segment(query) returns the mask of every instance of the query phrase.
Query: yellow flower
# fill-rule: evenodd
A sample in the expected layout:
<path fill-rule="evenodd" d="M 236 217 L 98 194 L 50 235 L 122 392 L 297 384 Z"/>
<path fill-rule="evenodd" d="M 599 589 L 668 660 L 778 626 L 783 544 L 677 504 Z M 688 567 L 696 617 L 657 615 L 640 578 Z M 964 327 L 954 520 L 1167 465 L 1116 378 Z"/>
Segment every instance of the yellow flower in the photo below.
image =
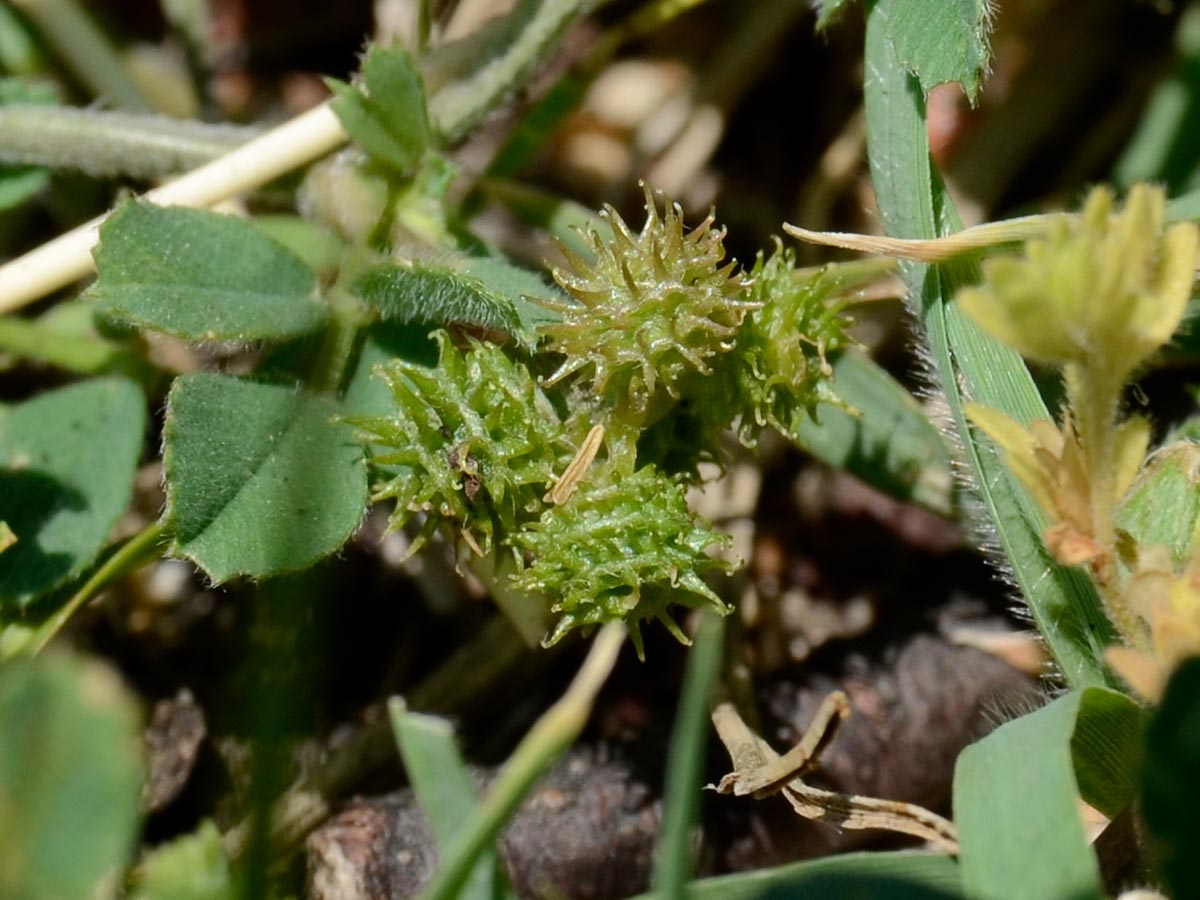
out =
<path fill-rule="evenodd" d="M 1123 211 L 1115 213 L 1112 193 L 1102 186 L 1093 190 L 1079 219 L 1061 222 L 1047 238 L 1027 242 L 1024 257 L 998 257 L 984 262 L 984 283 L 959 293 L 959 303 L 984 329 L 1028 357 L 1044 363 L 1098 365 L 1109 371 L 1114 379 L 1123 380 L 1170 339 L 1181 320 L 1192 286 L 1198 246 L 1198 230 L 1194 223 L 1179 223 L 1164 229 L 1164 193 L 1158 188 L 1138 184 L 1130 191 Z"/>
<path fill-rule="evenodd" d="M 1066 417 L 1060 427 L 1046 420 L 1036 420 L 1027 428 L 997 409 L 968 403 L 967 412 L 972 422 L 995 442 L 1003 452 L 1006 465 L 1029 492 L 1051 522 L 1045 536 L 1047 547 L 1062 564 L 1073 565 L 1096 560 L 1105 550 L 1094 538 L 1090 484 L 1081 447 L 1071 420 Z M 1136 476 L 1149 442 L 1149 422 L 1139 417 L 1131 417 L 1117 429 L 1116 467 L 1114 485 L 1117 498 L 1124 495 Z"/>

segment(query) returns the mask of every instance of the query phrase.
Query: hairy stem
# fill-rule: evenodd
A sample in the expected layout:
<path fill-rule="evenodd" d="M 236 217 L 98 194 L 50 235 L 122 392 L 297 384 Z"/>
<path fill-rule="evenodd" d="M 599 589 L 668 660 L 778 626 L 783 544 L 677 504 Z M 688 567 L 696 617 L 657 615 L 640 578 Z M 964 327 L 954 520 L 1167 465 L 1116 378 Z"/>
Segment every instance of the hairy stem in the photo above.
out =
<path fill-rule="evenodd" d="M 203 165 L 261 134 L 261 129 L 224 124 L 217 125 L 152 115 L 81 108 L 29 104 L 0 106 L 0 162 L 78 170 L 97 177 L 157 178 L 182 172 Z"/>
<path fill-rule="evenodd" d="M 104 562 L 71 597 L 68 601 L 38 628 L 31 643 L 31 650 L 35 654 L 43 650 L 74 614 L 101 590 L 115 580 L 147 563 L 159 555 L 161 543 L 165 535 L 165 526 L 160 522 L 155 522 L 133 536 Z"/>

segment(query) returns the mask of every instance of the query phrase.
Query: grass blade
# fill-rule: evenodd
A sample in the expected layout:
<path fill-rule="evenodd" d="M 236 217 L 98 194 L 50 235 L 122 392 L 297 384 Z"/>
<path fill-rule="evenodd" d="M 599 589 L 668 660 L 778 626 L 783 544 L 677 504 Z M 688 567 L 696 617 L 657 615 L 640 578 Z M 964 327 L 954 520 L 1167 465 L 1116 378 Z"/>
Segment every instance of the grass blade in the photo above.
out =
<path fill-rule="evenodd" d="M 964 405 L 967 398 L 1001 410 L 1021 422 L 1049 416 L 1026 367 L 1015 353 L 983 333 L 950 301 L 958 287 L 977 278 L 972 265 L 960 262 L 934 267 L 905 263 L 902 268 L 910 293 L 910 305 L 924 328 L 928 351 L 981 500 L 1012 574 L 1067 683 L 1074 687 L 1107 685 L 1110 679 L 1100 662 L 1103 647 L 1112 640 L 1113 632 L 1090 582 L 1082 573 L 1054 565 L 1040 539 L 1045 522 L 1014 478 L 1005 470 L 993 446 L 978 442 L 967 426 Z M 905 237 L 930 238 L 959 228 L 957 217 L 930 162 L 923 99 L 918 82 L 900 64 L 887 37 L 888 4 L 877 1 L 868 15 L 864 90 L 872 173 L 881 216 L 888 233 Z"/>

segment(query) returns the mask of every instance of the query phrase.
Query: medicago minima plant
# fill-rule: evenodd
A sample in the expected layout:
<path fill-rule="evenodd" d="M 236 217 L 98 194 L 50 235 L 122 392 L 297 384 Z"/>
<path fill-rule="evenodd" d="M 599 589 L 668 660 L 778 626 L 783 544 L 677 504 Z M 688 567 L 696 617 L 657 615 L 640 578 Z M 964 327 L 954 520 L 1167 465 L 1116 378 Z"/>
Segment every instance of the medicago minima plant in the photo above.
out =
<path fill-rule="evenodd" d="M 160 376 L 145 360 L 145 335 L 164 335 L 221 356 L 252 348 L 258 363 L 248 374 L 193 370 L 171 382 L 163 431 L 164 516 L 123 550 L 105 577 L 127 569 L 165 545 L 220 583 L 239 576 L 262 580 L 309 568 L 350 538 L 370 501 L 391 503 L 390 528 L 410 530 L 413 551 L 438 534 L 454 546 L 458 560 L 504 596 L 523 596 L 521 619 L 551 644 L 576 627 L 623 621 L 641 648 L 640 623 L 656 619 L 682 639 L 671 606 L 727 609 L 704 576 L 732 568 L 728 538 L 689 510 L 687 488 L 700 482 L 701 463 L 723 464 L 722 433 L 731 430 L 748 446 L 768 427 L 797 441 L 821 405 L 848 412 L 832 387 L 833 363 L 848 346 L 841 295 L 878 272 L 872 267 L 797 269 L 792 254 L 778 244 L 746 268 L 728 257 L 713 215 L 688 228 L 681 208 L 645 190 L 646 222 L 637 230 L 608 207 L 578 230 L 559 234 L 560 263 L 546 272 L 520 266 L 466 231 L 449 187 L 459 175 L 441 147 L 458 126 L 439 118 L 407 53 L 369 51 L 358 84 L 334 84 L 333 110 L 359 146 L 311 167 L 298 193 L 307 217 L 242 218 L 127 201 L 103 223 L 94 256 L 98 277 L 80 302 L 97 323 L 108 373 L 121 367 L 151 381 Z M 84 572 L 129 492 L 138 443 L 126 438 L 121 454 L 87 453 L 114 438 L 99 433 L 78 446 L 85 459 L 70 461 L 82 490 L 89 466 L 121 466 L 121 485 L 73 559 L 38 576 L 31 555 L 54 543 L 17 504 L 2 511 L 17 541 L 0 561 L 0 588 L 7 603 L 10 647 L 40 646 L 101 582 L 89 583 L 57 614 L 41 621 L 40 598 Z M 66 404 L 83 418 L 102 387 L 95 382 L 30 402 L 31 432 L 13 453 L 38 454 L 58 436 L 38 405 Z M 144 421 L 138 394 L 126 380 L 111 380 L 103 400 L 120 405 L 130 423 Z"/>

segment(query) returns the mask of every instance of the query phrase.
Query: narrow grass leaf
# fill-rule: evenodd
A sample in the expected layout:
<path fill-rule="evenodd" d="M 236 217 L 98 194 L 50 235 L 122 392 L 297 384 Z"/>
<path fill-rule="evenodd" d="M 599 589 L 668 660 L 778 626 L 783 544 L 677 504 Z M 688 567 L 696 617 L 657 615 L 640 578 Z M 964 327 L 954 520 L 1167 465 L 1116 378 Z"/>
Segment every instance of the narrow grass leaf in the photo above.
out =
<path fill-rule="evenodd" d="M 1194 658 L 1184 662 L 1170 678 L 1160 706 L 1148 729 L 1146 761 L 1142 774 L 1142 809 L 1151 837 L 1158 864 L 1171 896 L 1185 898 L 1200 896 L 1200 867 L 1196 863 L 1196 848 L 1200 846 L 1200 818 L 1196 815 L 1200 800 L 1200 659 Z"/>
<path fill-rule="evenodd" d="M 668 757 L 663 819 L 654 872 L 654 886 L 663 898 L 683 897 L 693 869 L 693 833 L 698 824 L 700 794 L 709 730 L 709 706 L 721 665 L 724 628 L 724 618 L 708 612 L 703 616 L 688 660 Z"/>
<path fill-rule="evenodd" d="M 790 864 L 749 872 L 721 876 L 695 881 L 688 885 L 686 896 L 691 900 L 786 900 L 822 900 L 827 897 L 842 900 L 958 900 L 964 896 L 961 892 L 959 868 L 954 859 L 948 856 L 921 852 L 859 852 Z M 633 900 L 661 900 L 662 894 L 656 892 L 642 895 Z"/>
<path fill-rule="evenodd" d="M 367 482 L 361 449 L 350 427 L 335 421 L 339 411 L 331 402 L 287 386 L 260 384 L 225 376 L 203 373 L 176 378 L 168 399 L 164 459 L 167 500 L 165 520 L 172 534 L 172 552 L 191 559 L 219 584 L 237 575 L 266 578 L 303 569 L 338 549 L 356 528 L 366 506 Z"/>
<path fill-rule="evenodd" d="M 819 420 L 801 419 L 797 429 L 800 447 L 826 464 L 845 471 L 895 497 L 919 504 L 944 516 L 955 512 L 954 483 L 948 448 L 939 432 L 910 393 L 884 370 L 861 352 L 849 349 L 832 362 L 836 392 L 857 414 L 852 414 L 840 408 L 826 405 L 819 407 Z"/>
<path fill-rule="evenodd" d="M 1100 661 L 1103 649 L 1114 637 L 1091 583 L 1083 574 L 1054 565 L 1040 540 L 1044 523 L 1038 510 L 1004 466 L 992 445 L 977 439 L 968 426 L 963 406 L 968 399 L 1001 410 L 1022 423 L 1050 417 L 1024 364 L 1014 352 L 983 333 L 951 301 L 958 288 L 978 278 L 972 265 L 960 262 L 934 267 L 911 263 L 902 264 L 914 314 L 923 326 L 930 360 L 945 397 L 953 429 L 958 436 L 995 539 L 1042 635 L 1068 684 L 1077 687 L 1108 684 L 1108 676 Z M 930 238 L 958 229 L 960 224 L 930 161 L 921 84 L 902 66 L 889 39 L 891 3 L 879 0 L 868 13 L 865 90 L 870 163 L 881 216 L 888 233 L 904 237 Z"/>
<path fill-rule="evenodd" d="M 9 660 L 0 670 L 0 846 L 3 850 L 3 864 L 0 868 L 0 897 L 39 900 L 113 897 L 136 844 L 140 814 L 141 756 L 136 706 L 111 670 L 97 663 L 52 655 L 37 659 Z"/>
<path fill-rule="evenodd" d="M 467 769 L 460 756 L 451 723 L 441 718 L 409 711 L 401 698 L 393 698 L 388 705 L 390 720 L 408 777 L 422 809 L 429 821 L 439 850 L 443 852 L 479 804 L 479 798 Z M 486 900 L 498 896 L 499 873 L 496 855 L 493 850 L 483 850 L 460 894 L 461 900 Z"/>
<path fill-rule="evenodd" d="M 421 900 L 447 900 L 456 897 L 472 871 L 475 862 L 538 779 L 578 737 L 588 720 L 595 698 L 614 666 L 624 638 L 624 626 L 613 623 L 605 626 L 596 634 L 587 658 L 562 698 L 540 717 L 509 758 L 482 801 L 462 825 L 444 854 L 439 868 L 420 896 Z"/>
<path fill-rule="evenodd" d="M 124 379 L 96 379 L 50 392 L 0 412 L 0 519 L 8 522 L 18 542 L 0 557 L 0 612 L 11 603 L 21 607 L 84 572 L 106 544 L 112 527 L 129 504 L 145 426 L 145 400 L 137 387 Z"/>
<path fill-rule="evenodd" d="M 375 161 L 391 168 L 404 177 L 412 175 L 431 141 L 431 130 L 421 78 L 408 53 L 399 45 L 384 49 L 372 45 L 363 64 L 360 82 L 352 86 L 332 79 L 327 82 L 335 96 L 332 106 L 348 133 Z"/>
<path fill-rule="evenodd" d="M 287 339 L 316 330 L 326 319 L 326 307 L 318 299 L 316 275 L 299 259 L 247 221 L 200 210 L 161 207 L 134 201 L 119 208 L 100 228 L 100 243 L 94 252 L 99 277 L 87 294 L 97 301 L 96 315 L 113 323 L 161 331 L 190 341 Z"/>
<path fill-rule="evenodd" d="M 1108 702 L 1111 691 L 1074 691 L 1035 712 L 1008 723 L 962 752 L 956 765 L 954 780 L 954 814 L 958 828 L 964 889 L 975 900 L 1008 900 L 1015 896 L 1028 900 L 1080 900 L 1104 897 L 1097 862 L 1086 837 L 1080 815 L 1072 743 L 1083 704 Z"/>

